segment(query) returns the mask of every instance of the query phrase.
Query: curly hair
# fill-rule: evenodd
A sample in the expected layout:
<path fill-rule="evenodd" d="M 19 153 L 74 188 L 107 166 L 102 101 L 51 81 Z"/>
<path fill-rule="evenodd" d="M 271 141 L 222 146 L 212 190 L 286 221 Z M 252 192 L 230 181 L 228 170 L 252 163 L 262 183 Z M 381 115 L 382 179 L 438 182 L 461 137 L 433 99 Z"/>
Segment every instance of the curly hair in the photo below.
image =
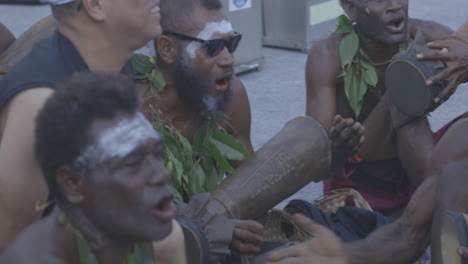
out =
<path fill-rule="evenodd" d="M 37 116 L 35 134 L 36 139 L 35 146 L 35 154 L 41 168 L 50 192 L 54 198 L 63 200 L 63 195 L 56 179 L 56 173 L 59 168 L 66 166 L 73 168 L 73 162 L 78 157 L 89 142 L 89 129 L 93 121 L 99 118 L 112 118 L 121 111 L 133 114 L 139 110 L 140 102 L 133 82 L 126 76 L 113 74 L 95 73 L 77 73 L 69 80 L 57 86 L 55 93 L 47 100 L 44 106 Z"/>

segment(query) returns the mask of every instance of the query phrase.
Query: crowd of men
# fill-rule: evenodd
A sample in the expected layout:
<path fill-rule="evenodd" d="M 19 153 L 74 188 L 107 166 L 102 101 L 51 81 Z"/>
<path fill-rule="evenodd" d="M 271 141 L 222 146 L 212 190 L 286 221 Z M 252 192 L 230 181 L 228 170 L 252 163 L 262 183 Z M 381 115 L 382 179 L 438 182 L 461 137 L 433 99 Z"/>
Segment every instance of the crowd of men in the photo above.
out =
<path fill-rule="evenodd" d="M 331 151 L 331 159 L 324 184 L 324 194 L 344 188 L 352 188 L 360 193 L 374 210 L 366 210 L 348 205 L 331 214 L 306 201 L 293 201 L 283 210 L 292 214 L 298 227 L 313 236 L 307 240 L 293 245 L 270 242 L 264 238 L 264 226 L 255 219 L 233 219 L 206 209 L 210 193 L 198 193 L 183 203 L 174 205 L 170 174 L 165 162 L 164 144 L 169 140 L 155 130 L 146 107 L 150 103 L 157 108 L 157 118 L 169 120 L 173 128 L 195 145 L 198 130 L 210 119 L 221 119 L 219 128 L 240 142 L 251 156 L 256 156 L 251 143 L 251 112 L 246 87 L 233 73 L 234 53 L 242 37 L 222 14 L 220 0 L 48 0 L 54 18 L 48 27 L 57 27 L 53 33 L 32 46 L 29 53 L 0 77 L 0 263 L 169 263 L 332 263 L 336 264 L 367 263 L 415 263 L 430 246 L 432 263 L 447 263 L 442 238 L 449 215 L 456 215 L 466 229 L 463 213 L 468 213 L 468 180 L 465 176 L 468 166 L 468 115 L 463 114 L 435 133 L 428 127 L 427 114 L 445 102 L 461 83 L 468 81 L 468 22 L 455 32 L 439 23 L 408 18 L 408 0 L 340 0 L 359 42 L 358 54 L 370 64 L 377 78 L 375 87 L 362 95 L 359 112 L 350 98 L 350 84 L 340 49 L 347 36 L 345 32 L 335 33 L 316 43 L 309 53 L 305 71 L 307 100 L 306 115 L 318 121 L 327 133 Z M 428 87 L 444 80 L 445 87 L 433 99 L 433 107 L 421 115 L 409 117 L 402 113 L 391 99 L 385 81 L 385 73 L 393 58 L 421 33 L 430 48 L 415 55 L 419 61 L 444 61 L 445 68 L 425 81 Z M 138 81 L 131 60 L 133 52 L 152 40 L 156 51 L 154 69 L 164 81 L 164 87 L 148 87 L 147 82 Z M 0 24 L 0 55 L 12 52 L 14 45 L 27 48 Z M 460 258 L 468 258 L 468 247 L 450 248 Z M 239 160 L 232 165 L 238 169 L 244 162 Z"/>

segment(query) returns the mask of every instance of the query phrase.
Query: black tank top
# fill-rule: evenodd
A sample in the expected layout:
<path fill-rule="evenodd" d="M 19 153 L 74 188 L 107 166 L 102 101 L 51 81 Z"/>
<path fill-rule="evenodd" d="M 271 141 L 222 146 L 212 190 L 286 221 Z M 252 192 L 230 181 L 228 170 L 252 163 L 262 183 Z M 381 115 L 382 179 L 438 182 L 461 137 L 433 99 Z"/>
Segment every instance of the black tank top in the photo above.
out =
<path fill-rule="evenodd" d="M 89 71 L 88 67 L 72 43 L 60 33 L 56 31 L 48 38 L 42 40 L 34 45 L 30 54 L 25 57 L 6 75 L 0 79 L 0 109 L 2 109 L 12 97 L 18 93 L 31 88 L 44 87 L 55 88 L 57 84 L 72 76 L 74 73 L 82 71 Z M 134 79 L 134 72 L 130 61 L 127 62 L 122 70 L 123 73 Z"/>

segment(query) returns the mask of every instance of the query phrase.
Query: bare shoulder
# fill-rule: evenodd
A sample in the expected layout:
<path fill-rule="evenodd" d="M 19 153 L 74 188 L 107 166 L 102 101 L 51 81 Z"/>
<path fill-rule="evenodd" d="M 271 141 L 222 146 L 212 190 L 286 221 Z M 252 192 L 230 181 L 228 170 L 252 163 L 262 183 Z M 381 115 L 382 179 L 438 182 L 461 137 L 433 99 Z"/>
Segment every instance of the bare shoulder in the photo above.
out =
<path fill-rule="evenodd" d="M 334 85 L 327 85 L 327 83 L 334 83 L 337 76 L 341 73 L 340 53 L 339 53 L 341 41 L 345 35 L 341 34 L 333 34 L 328 37 L 317 42 L 311 49 L 308 54 L 306 66 L 307 89 L 310 89 L 314 87 L 331 87 Z"/>
<path fill-rule="evenodd" d="M 48 217 L 38 221 L 31 225 L 20 233 L 10 246 L 1 253 L 0 258 L 0 263 L 28 264 L 33 262 L 39 264 L 62 264 L 66 263 L 53 254 L 54 250 L 52 243 L 55 238 L 53 235 L 53 227 L 55 219 Z"/>
<path fill-rule="evenodd" d="M 228 116 L 227 122 L 224 123 L 224 127 L 228 132 L 239 140 L 245 145 L 249 152 L 253 152 L 250 135 L 251 131 L 251 113 L 250 104 L 247 91 L 243 83 L 237 76 L 233 76 L 231 80 L 231 90 L 232 94 L 231 100 L 227 107 L 226 112 L 227 118 Z"/>
<path fill-rule="evenodd" d="M 1 138 L 3 138 L 5 131 L 9 125 L 15 125 L 26 126 L 23 128 L 30 127 L 33 125 L 26 123 L 32 123 L 29 121 L 34 121 L 36 116 L 48 98 L 54 91 L 52 88 L 40 87 L 38 88 L 32 88 L 21 92 L 14 96 L 3 108 L 0 113 L 0 132 Z M 17 120 L 18 122 L 14 121 Z"/>
<path fill-rule="evenodd" d="M 332 34 L 326 38 L 318 41 L 313 45 L 308 54 L 308 60 L 307 64 L 315 62 L 332 62 L 326 65 L 334 66 L 339 65 L 340 58 L 339 49 L 341 41 L 345 35 L 342 34 Z"/>
<path fill-rule="evenodd" d="M 445 38 L 453 34 L 453 30 L 447 26 L 437 22 L 433 21 L 424 20 L 418 19 L 409 19 L 409 30 L 411 37 L 414 37 L 417 31 L 420 30 L 423 34 L 427 42 L 433 41 Z"/>

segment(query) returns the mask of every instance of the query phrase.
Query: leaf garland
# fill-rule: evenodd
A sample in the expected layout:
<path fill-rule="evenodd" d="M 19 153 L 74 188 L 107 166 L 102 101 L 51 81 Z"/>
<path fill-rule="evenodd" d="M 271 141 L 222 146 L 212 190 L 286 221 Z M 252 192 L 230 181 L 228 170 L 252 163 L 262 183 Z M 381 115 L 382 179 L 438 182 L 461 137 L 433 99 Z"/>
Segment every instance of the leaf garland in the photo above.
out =
<path fill-rule="evenodd" d="M 233 161 L 238 161 L 243 160 L 249 157 L 248 153 L 244 145 L 235 138 L 229 134 L 218 124 L 227 117 L 220 118 L 223 120 L 206 119 L 204 123 L 195 133 L 192 140 L 192 143 L 177 130 L 172 125 L 169 121 L 164 119 L 160 110 L 153 104 L 149 104 L 148 108 L 154 128 L 164 137 L 164 144 L 162 150 L 164 162 L 171 176 L 171 187 L 174 193 L 174 203 L 188 202 L 193 195 L 203 192 L 210 192 L 215 189 L 226 174 L 235 174 L 236 172 L 232 164 Z M 136 72 L 137 79 L 143 81 L 148 81 L 149 89 L 156 87 L 159 91 L 163 91 L 166 85 L 164 78 L 161 72 L 155 69 L 154 58 L 141 55 L 134 55 L 133 60 L 134 68 Z"/>
<path fill-rule="evenodd" d="M 344 78 L 344 89 L 350 106 L 358 119 L 364 102 L 364 97 L 369 90 L 378 96 L 381 97 L 383 93 L 377 89 L 378 77 L 376 69 L 367 58 L 360 48 L 360 44 L 358 36 L 351 21 L 344 15 L 338 16 L 338 25 L 335 33 L 345 34 L 340 44 L 339 50 L 340 54 L 342 73 L 337 77 Z"/>

